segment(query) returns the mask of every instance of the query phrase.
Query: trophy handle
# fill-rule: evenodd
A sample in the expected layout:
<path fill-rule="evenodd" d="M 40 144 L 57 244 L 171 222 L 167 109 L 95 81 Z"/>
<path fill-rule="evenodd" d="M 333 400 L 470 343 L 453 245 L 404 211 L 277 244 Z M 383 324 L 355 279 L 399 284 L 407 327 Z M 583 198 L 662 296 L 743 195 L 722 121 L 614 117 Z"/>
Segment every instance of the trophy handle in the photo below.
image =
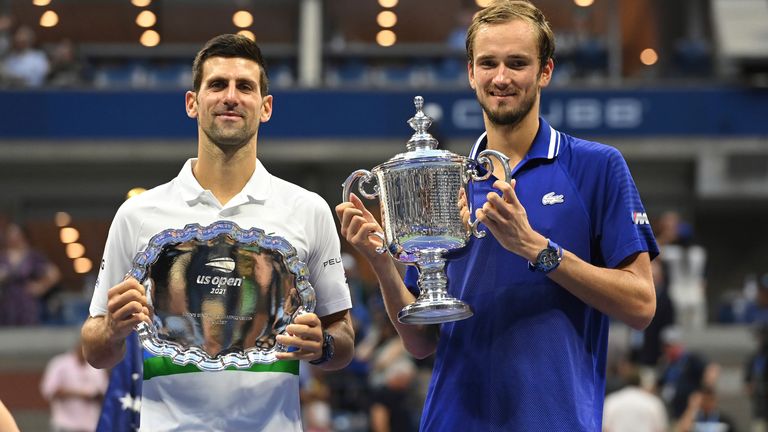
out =
<path fill-rule="evenodd" d="M 493 165 L 490 157 L 492 156 L 499 160 L 504 170 L 505 177 L 504 182 L 511 183 L 511 170 L 509 166 L 509 158 L 499 151 L 486 149 L 479 154 L 477 159 L 477 163 L 487 170 L 485 175 L 481 176 L 477 174 L 476 170 L 470 168 L 470 174 L 472 181 L 483 181 L 489 178 L 493 171 Z M 471 196 L 469 193 L 469 182 L 466 183 L 465 190 L 469 210 L 470 226 L 472 234 L 477 238 L 484 238 L 487 232 L 478 230 L 479 220 L 472 220 L 473 212 L 471 205 Z"/>
<path fill-rule="evenodd" d="M 349 199 L 349 195 L 355 180 L 362 177 L 362 180 L 358 184 L 358 190 L 362 196 L 368 199 L 375 199 L 379 194 L 378 184 L 374 186 L 374 191 L 372 194 L 365 191 L 362 186 L 372 180 L 373 176 L 369 170 L 359 169 L 350 174 L 347 179 L 343 182 L 342 186 L 343 190 L 342 195 L 342 202 L 347 202 Z"/>
<path fill-rule="evenodd" d="M 375 248 L 376 253 L 380 255 L 386 252 L 387 252 L 386 244 L 386 240 L 384 234 L 380 232 L 373 232 L 368 235 L 371 236 L 376 237 L 382 241 L 382 246 L 379 246 Z"/>

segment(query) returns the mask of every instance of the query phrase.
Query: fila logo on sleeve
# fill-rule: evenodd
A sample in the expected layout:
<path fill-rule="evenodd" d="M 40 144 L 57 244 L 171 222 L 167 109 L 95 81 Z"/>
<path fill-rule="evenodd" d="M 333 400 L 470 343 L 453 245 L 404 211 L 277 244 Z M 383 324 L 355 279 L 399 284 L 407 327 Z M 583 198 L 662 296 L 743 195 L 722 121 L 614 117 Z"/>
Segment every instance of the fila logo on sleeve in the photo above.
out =
<path fill-rule="evenodd" d="M 633 212 L 632 215 L 632 219 L 634 224 L 639 225 L 649 225 L 650 223 L 647 214 L 644 212 Z"/>

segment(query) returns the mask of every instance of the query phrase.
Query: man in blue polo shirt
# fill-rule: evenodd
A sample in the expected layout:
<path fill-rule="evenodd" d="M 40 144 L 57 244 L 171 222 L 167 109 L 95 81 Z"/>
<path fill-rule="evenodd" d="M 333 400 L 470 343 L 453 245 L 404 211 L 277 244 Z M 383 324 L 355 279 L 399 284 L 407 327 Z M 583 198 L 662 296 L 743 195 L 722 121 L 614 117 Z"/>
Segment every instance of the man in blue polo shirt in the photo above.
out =
<path fill-rule="evenodd" d="M 616 149 L 569 136 L 552 128 L 539 114 L 540 90 L 548 85 L 553 71 L 554 36 L 543 14 L 527 1 L 497 0 L 474 16 L 467 35 L 469 81 L 483 109 L 486 132 L 477 140 L 470 153 L 472 158 L 485 148 L 499 151 L 510 157 L 511 185 L 502 181 L 504 168 L 497 160 L 490 180 L 474 184 L 470 197 L 476 218 L 490 235 L 480 240 L 471 240 L 465 253 L 449 261 L 447 268 L 450 294 L 470 304 L 476 313 L 471 318 L 435 326 L 408 325 L 397 322 L 397 313 L 416 298 L 416 270 L 410 268 L 403 283 L 390 257 L 377 255 L 371 233 L 382 229 L 356 196 L 336 207 L 343 236 L 367 258 L 377 275 L 389 315 L 409 351 L 418 358 L 436 353 L 435 366 L 421 421 L 423 431 L 600 431 L 605 387 L 605 367 L 609 317 L 639 329 L 646 327 L 655 313 L 655 294 L 649 262 L 658 252 L 644 209 L 624 159 Z M 470 217 L 464 198 L 459 201 L 464 219 Z"/>

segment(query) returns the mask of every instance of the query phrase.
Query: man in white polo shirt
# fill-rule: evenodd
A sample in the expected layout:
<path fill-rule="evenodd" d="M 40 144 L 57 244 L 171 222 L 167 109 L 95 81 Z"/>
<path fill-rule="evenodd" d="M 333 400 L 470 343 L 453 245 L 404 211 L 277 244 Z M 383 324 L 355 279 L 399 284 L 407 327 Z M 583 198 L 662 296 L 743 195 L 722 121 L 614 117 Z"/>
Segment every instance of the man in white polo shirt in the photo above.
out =
<path fill-rule="evenodd" d="M 272 112 L 272 100 L 261 54 L 257 45 L 247 38 L 235 35 L 213 37 L 198 54 L 193 65 L 194 90 L 186 93 L 187 115 L 198 120 L 198 158 L 188 160 L 175 180 L 126 201 L 117 212 L 110 229 L 101 269 L 90 308 L 90 316 L 82 327 L 84 351 L 89 363 L 98 368 L 109 368 L 118 363 L 125 353 L 125 340 L 140 321 L 151 323 L 144 287 L 132 278 L 124 279 L 137 252 L 144 250 L 152 236 L 166 229 L 179 229 L 190 223 L 208 225 L 216 221 L 232 221 L 244 229 L 259 228 L 269 235 L 282 237 L 295 248 L 298 258 L 307 265 L 317 299 L 315 312 L 298 316 L 276 340 L 297 350 L 277 354 L 278 361 L 268 365 L 258 364 L 248 369 L 205 373 L 194 367 L 176 365 L 164 358 L 145 354 L 141 430 L 217 430 L 300 431 L 298 362 L 303 359 L 328 370 L 343 368 L 352 359 L 354 335 L 349 314 L 351 302 L 341 263 L 339 241 L 329 207 L 321 197 L 271 175 L 257 158 L 258 125 L 269 120 Z"/>

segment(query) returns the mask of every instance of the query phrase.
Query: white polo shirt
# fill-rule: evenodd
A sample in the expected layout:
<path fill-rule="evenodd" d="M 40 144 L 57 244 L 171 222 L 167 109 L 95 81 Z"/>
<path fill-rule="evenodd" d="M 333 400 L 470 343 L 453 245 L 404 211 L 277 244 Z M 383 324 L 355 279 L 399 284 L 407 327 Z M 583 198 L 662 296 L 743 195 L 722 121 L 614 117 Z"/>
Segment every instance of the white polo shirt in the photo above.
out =
<path fill-rule="evenodd" d="M 340 257 L 340 243 L 329 205 L 318 195 L 271 175 L 258 160 L 255 172 L 242 190 L 223 207 L 211 192 L 202 188 L 191 172 L 197 159 L 189 159 L 175 179 L 128 200 L 119 208 L 111 225 L 99 275 L 90 307 L 91 316 L 106 315 L 108 289 L 122 281 L 130 269 L 134 256 L 146 248 L 151 237 L 165 229 L 180 229 L 191 222 L 206 226 L 218 220 L 232 221 L 244 229 L 259 228 L 269 235 L 282 237 L 295 248 L 299 259 L 307 265 L 310 274 L 309 279 L 316 293 L 316 314 L 320 317 L 351 308 L 351 300 Z M 298 365 L 215 372 L 192 371 L 163 362 L 169 367 L 158 366 L 158 359 L 145 356 L 145 373 L 141 413 L 141 430 L 230 430 L 301 431 L 299 396 Z M 148 360 L 152 362 L 153 374 L 147 375 Z"/>

